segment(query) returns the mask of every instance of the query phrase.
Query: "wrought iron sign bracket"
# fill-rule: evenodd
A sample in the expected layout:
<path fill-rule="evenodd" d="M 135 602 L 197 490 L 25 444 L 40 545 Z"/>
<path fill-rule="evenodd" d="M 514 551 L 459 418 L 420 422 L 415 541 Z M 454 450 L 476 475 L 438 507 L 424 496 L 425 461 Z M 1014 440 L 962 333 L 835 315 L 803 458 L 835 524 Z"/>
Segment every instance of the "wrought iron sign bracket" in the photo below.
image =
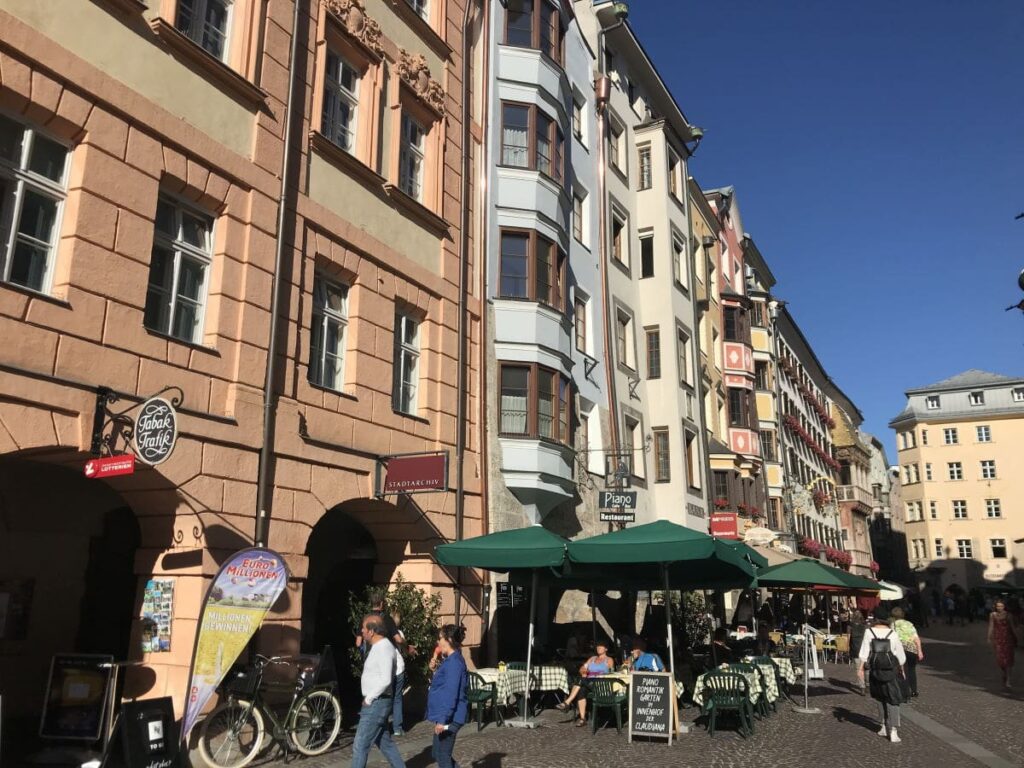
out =
<path fill-rule="evenodd" d="M 178 408 L 184 400 L 184 394 L 182 388 L 172 385 L 164 388 L 149 397 L 140 399 L 122 410 L 114 410 L 111 406 L 123 400 L 136 400 L 135 396 L 124 395 L 106 386 L 97 386 L 90 453 L 95 456 L 109 456 L 133 451 L 131 445 L 136 425 L 132 412 L 149 400 L 167 393 L 176 393 L 168 400 L 174 408 Z M 123 450 L 118 450 L 118 442 L 123 440 Z"/>

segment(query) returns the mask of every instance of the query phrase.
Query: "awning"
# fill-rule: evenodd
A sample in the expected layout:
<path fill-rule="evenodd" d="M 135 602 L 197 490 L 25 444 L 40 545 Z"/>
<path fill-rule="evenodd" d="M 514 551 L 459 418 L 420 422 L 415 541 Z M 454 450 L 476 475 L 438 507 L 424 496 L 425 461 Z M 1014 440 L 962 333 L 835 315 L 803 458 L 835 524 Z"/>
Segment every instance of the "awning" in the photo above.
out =
<path fill-rule="evenodd" d="M 530 569 L 562 566 L 565 560 L 566 540 L 539 525 L 499 532 L 436 546 L 435 551 L 437 561 L 443 565 L 481 568 L 502 573 L 518 569 Z"/>
<path fill-rule="evenodd" d="M 826 565 L 817 560 L 803 559 L 770 567 L 758 573 L 757 582 L 758 586 L 768 588 L 796 590 L 823 590 L 853 594 L 878 593 L 879 585 L 875 582 Z"/>

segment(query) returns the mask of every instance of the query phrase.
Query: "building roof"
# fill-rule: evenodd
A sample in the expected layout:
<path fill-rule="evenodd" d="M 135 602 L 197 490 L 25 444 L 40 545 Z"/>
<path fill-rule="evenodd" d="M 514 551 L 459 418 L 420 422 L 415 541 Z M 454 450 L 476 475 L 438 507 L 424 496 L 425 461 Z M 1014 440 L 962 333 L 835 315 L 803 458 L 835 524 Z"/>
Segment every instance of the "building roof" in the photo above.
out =
<path fill-rule="evenodd" d="M 709 448 L 708 449 L 710 454 L 719 455 L 727 454 L 734 455 L 735 453 L 732 449 L 714 437 L 710 437 L 708 444 Z"/>
<path fill-rule="evenodd" d="M 971 369 L 924 387 L 907 390 L 907 395 L 927 392 L 955 390 L 1024 383 L 1024 379 L 1012 377 L 976 369 Z"/>

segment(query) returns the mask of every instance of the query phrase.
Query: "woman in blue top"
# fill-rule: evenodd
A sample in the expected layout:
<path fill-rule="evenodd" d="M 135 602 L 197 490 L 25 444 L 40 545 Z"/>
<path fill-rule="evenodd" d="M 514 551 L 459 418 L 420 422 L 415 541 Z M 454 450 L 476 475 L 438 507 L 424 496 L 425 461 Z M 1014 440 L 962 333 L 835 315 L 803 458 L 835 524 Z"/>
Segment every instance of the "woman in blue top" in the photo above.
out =
<path fill-rule="evenodd" d="M 566 700 L 556 707 L 561 711 L 567 711 L 574 701 L 578 703 L 579 719 L 576 726 L 583 726 L 586 721 L 586 700 L 590 685 L 590 678 L 608 674 L 614 670 L 614 661 L 608 654 L 609 647 L 607 641 L 599 640 L 595 643 L 596 654 L 588 659 L 580 668 L 580 674 L 582 678 L 579 684 L 574 686 Z"/>
<path fill-rule="evenodd" d="M 464 627 L 448 624 L 442 627 L 439 633 L 438 645 L 443 659 L 434 673 L 428 693 L 426 720 L 434 723 L 433 756 L 439 768 L 458 768 L 452 757 L 457 731 L 467 722 L 468 710 L 467 692 L 468 680 L 467 668 L 461 652 L 461 647 L 466 631 Z"/>

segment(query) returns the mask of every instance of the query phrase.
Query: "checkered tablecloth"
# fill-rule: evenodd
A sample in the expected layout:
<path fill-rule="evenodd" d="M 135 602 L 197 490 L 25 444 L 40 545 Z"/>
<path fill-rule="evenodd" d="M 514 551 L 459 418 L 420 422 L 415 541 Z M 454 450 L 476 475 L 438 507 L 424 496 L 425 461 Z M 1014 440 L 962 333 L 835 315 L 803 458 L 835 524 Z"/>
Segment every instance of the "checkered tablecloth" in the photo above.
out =
<path fill-rule="evenodd" d="M 746 678 L 748 682 L 748 692 L 751 703 L 756 703 L 761 693 L 762 688 L 759 675 L 755 673 L 743 672 L 735 672 Z M 714 672 L 719 671 L 734 671 L 723 668 L 709 671 L 703 674 L 698 677 L 695 683 L 695 689 L 693 693 L 693 701 L 698 707 L 702 707 L 704 703 L 704 695 L 705 679 Z"/>
<path fill-rule="evenodd" d="M 786 657 L 772 657 L 773 662 L 775 663 L 780 673 L 783 680 L 788 684 L 794 684 L 796 680 L 796 674 L 791 660 Z"/>
<path fill-rule="evenodd" d="M 525 688 L 526 674 L 525 670 L 506 668 L 503 672 L 496 668 L 480 668 L 475 671 L 487 682 L 492 682 L 496 684 L 497 694 L 499 704 L 511 704 L 515 699 L 515 695 L 524 692 Z M 530 687 L 531 691 L 560 691 L 568 694 L 570 689 L 567 670 L 558 666 L 541 665 L 531 668 L 531 676 L 534 682 Z"/>
<path fill-rule="evenodd" d="M 765 686 L 766 699 L 769 703 L 777 701 L 780 695 L 777 681 L 775 673 L 775 667 L 771 664 L 763 663 L 755 665 L 760 669 Z"/>

